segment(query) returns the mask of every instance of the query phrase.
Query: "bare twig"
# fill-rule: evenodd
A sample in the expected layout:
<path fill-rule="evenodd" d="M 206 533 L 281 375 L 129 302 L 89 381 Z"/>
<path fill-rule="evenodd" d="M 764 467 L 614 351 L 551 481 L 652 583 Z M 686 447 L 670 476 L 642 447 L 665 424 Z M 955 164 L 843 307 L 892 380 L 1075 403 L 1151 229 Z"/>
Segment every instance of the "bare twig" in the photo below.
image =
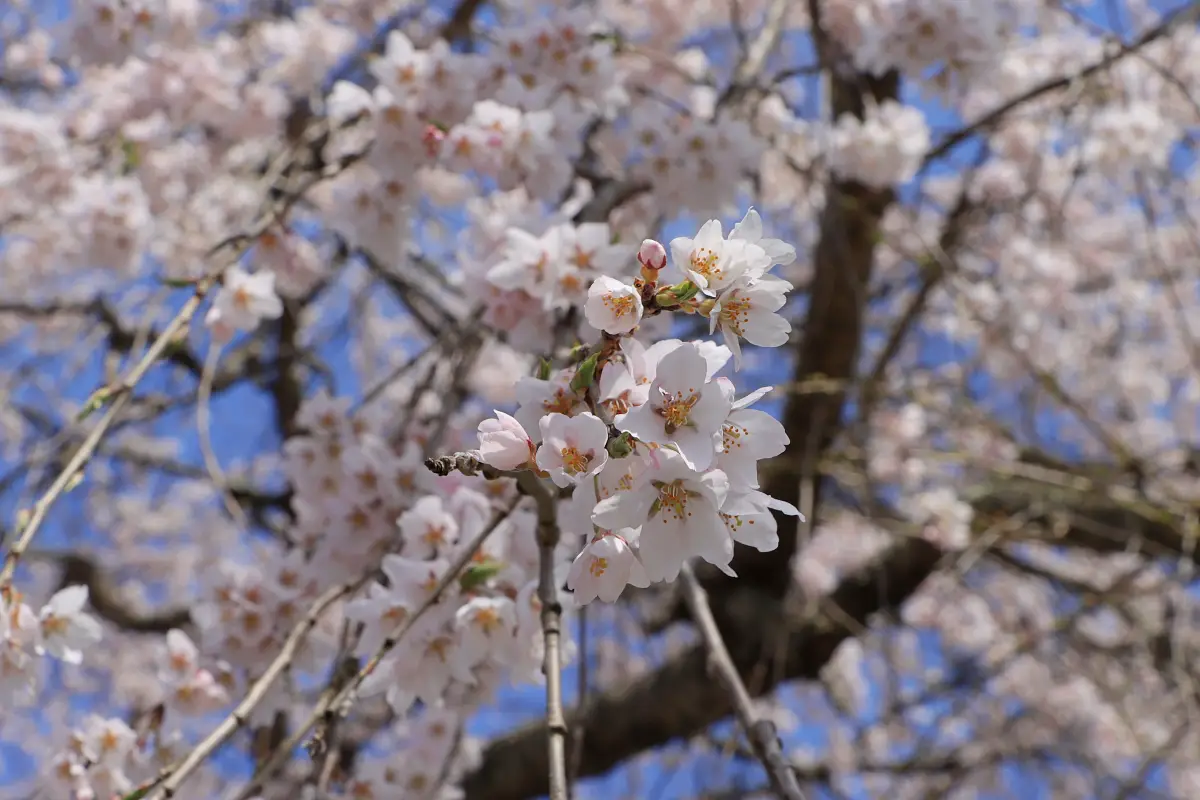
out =
<path fill-rule="evenodd" d="M 772 788 L 779 796 L 788 800 L 805 800 L 794 773 L 784 756 L 774 724 L 766 719 L 758 719 L 748 691 L 742 681 L 722 637 L 712 613 L 706 593 L 695 576 L 689 564 L 685 563 L 680 574 L 685 601 L 699 629 L 707 650 L 710 663 L 722 683 L 733 699 L 736 715 L 750 742 L 755 754 L 766 769 Z"/>
<path fill-rule="evenodd" d="M 241 506 L 229 490 L 227 477 L 221 467 L 212 444 L 210 416 L 210 407 L 213 383 L 220 352 L 220 346 L 213 342 L 205 359 L 197 391 L 196 418 L 199 442 L 203 463 L 231 518 L 244 529 L 250 529 L 249 521 Z"/>

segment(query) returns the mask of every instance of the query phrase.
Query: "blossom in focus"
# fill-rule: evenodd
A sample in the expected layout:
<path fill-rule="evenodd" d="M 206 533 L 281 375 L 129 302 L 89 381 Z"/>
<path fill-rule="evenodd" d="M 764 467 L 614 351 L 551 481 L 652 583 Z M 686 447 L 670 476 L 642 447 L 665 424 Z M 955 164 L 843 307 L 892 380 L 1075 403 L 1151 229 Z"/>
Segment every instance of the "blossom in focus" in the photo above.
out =
<path fill-rule="evenodd" d="M 537 466 L 548 473 L 555 484 L 560 487 L 567 487 L 599 472 L 607 462 L 607 452 L 608 426 L 592 413 L 585 412 L 573 417 L 553 413 L 543 417 L 540 423 L 542 442 L 537 452 L 536 459 Z"/>
<path fill-rule="evenodd" d="M 636 288 L 617 279 L 605 276 L 601 276 L 594 281 L 589 289 L 584 310 L 588 323 L 597 329 L 613 335 L 625 334 L 636 328 L 641 319 L 643 308 L 640 294 Z"/>
<path fill-rule="evenodd" d="M 740 339 L 744 339 L 754 345 L 766 347 L 776 347 L 785 344 L 789 338 L 791 326 L 787 319 L 777 313 L 786 303 L 786 293 L 794 287 L 786 281 L 768 275 L 756 279 L 740 278 L 719 295 L 710 313 L 710 332 L 721 331 L 725 343 L 733 353 L 736 367 L 740 368 L 742 360 Z"/>
<path fill-rule="evenodd" d="M 647 444 L 671 445 L 677 448 L 685 463 L 692 469 L 705 470 L 711 465 L 715 456 L 714 439 L 732 405 L 717 384 L 707 381 L 708 363 L 695 346 L 686 343 L 664 356 L 658 366 L 645 403 L 629 412 L 617 425 L 618 429 L 631 434 Z"/>
<path fill-rule="evenodd" d="M 598 526 L 605 529 L 642 528 L 637 547 L 650 581 L 675 581 L 685 560 L 698 556 L 730 575 L 734 574 L 729 565 L 733 557 L 733 542 L 719 512 L 729 489 L 728 477 L 720 469 L 699 473 L 688 466 L 682 457 L 668 449 L 655 453 L 654 463 L 637 477 L 631 488 L 601 500 L 595 507 L 591 520 Z"/>
<path fill-rule="evenodd" d="M 670 242 L 672 255 L 675 265 L 706 294 L 714 296 L 744 274 L 759 275 L 771 266 L 771 259 L 761 247 L 744 239 L 724 239 L 720 220 L 708 220 L 694 238 L 678 237 Z"/>
<path fill-rule="evenodd" d="M 761 217 L 755 209 L 750 208 L 741 221 L 735 224 L 729 235 L 729 240 L 741 240 L 760 247 L 769 259 L 769 264 L 785 266 L 794 262 L 796 257 L 795 247 L 781 240 L 764 237 Z"/>
<path fill-rule="evenodd" d="M 752 547 L 761 552 L 769 552 L 777 549 L 779 542 L 776 519 L 771 512 L 775 510 L 789 516 L 798 517 L 801 522 L 806 518 L 793 505 L 753 489 L 742 489 L 728 494 L 720 510 L 720 515 L 733 541 Z"/>
<path fill-rule="evenodd" d="M 627 585 L 644 588 L 650 585 L 644 566 L 625 537 L 631 532 L 627 529 L 621 531 L 600 531 L 579 554 L 572 563 L 568 577 L 568 584 L 574 594 L 576 605 L 584 605 L 598 598 L 604 602 L 611 603 L 617 600 Z"/>
<path fill-rule="evenodd" d="M 754 392 L 739 400 L 733 401 L 734 390 L 731 383 L 720 379 L 717 383 L 731 403 L 730 412 L 722 424 L 716 466 L 727 473 L 732 488 L 758 489 L 759 485 L 757 465 L 759 461 L 782 454 L 790 442 L 783 425 L 768 413 L 748 407 L 768 392 L 769 387 Z"/>
<path fill-rule="evenodd" d="M 530 463 L 534 456 L 534 444 L 521 424 L 512 416 L 496 410 L 496 418 L 483 420 L 478 427 L 481 460 L 497 469 L 504 470 L 514 470 Z"/>

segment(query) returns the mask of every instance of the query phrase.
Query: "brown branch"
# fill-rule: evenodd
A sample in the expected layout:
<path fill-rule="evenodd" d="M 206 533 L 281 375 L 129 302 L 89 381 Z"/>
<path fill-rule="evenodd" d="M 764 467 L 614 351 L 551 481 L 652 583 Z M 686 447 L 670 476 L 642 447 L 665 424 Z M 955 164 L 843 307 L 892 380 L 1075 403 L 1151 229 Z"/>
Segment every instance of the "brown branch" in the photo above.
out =
<path fill-rule="evenodd" d="M 441 29 L 440 34 L 442 38 L 452 43 L 462 40 L 470 40 L 472 23 L 475 15 L 484 4 L 485 0 L 461 0 L 455 8 L 449 19 Z"/>
<path fill-rule="evenodd" d="M 77 553 L 67 553 L 45 557 L 56 559 L 61 568 L 59 586 L 85 585 L 88 589 L 90 605 L 97 615 L 126 631 L 137 633 L 165 633 L 174 628 L 183 628 L 191 623 L 190 609 L 186 607 L 171 608 L 149 613 L 140 613 L 131 608 L 122 598 L 119 591 L 108 574 L 90 557 Z M 40 559 L 44 554 L 37 554 Z"/>

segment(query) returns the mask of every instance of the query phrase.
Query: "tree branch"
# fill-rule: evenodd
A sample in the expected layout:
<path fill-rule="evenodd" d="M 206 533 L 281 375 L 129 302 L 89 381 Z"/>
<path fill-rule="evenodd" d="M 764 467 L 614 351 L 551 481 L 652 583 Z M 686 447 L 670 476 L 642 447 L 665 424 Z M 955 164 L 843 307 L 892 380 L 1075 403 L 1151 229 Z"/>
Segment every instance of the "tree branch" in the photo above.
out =
<path fill-rule="evenodd" d="M 770 720 L 757 718 L 749 693 L 738 673 L 713 616 L 706 593 L 695 576 L 689 564 L 685 563 L 680 573 L 685 601 L 702 636 L 711 663 L 725 689 L 733 700 L 736 715 L 750 742 L 756 756 L 766 769 L 771 786 L 778 796 L 790 800 L 805 800 L 792 770 L 785 760 L 775 726 Z"/>

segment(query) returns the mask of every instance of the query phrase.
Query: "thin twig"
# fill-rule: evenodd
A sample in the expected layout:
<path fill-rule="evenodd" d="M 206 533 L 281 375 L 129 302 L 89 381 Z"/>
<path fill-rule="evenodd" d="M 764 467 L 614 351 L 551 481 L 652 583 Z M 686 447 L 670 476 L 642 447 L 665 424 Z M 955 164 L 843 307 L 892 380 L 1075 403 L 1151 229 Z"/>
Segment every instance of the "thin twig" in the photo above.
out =
<path fill-rule="evenodd" d="M 685 563 L 680 574 L 686 604 L 702 635 L 711 664 L 733 700 L 736 715 L 751 744 L 756 756 L 765 768 L 773 791 L 786 800 L 806 800 L 795 775 L 784 756 L 774 724 L 770 720 L 757 718 L 750 696 L 740 677 L 712 614 L 706 593 L 696 578 L 689 564 Z"/>
<path fill-rule="evenodd" d="M 244 530 L 248 530 L 250 526 L 247 516 L 229 488 L 229 483 L 213 448 L 211 432 L 210 409 L 213 383 L 220 354 L 220 345 L 213 341 L 205 358 L 197 392 L 196 419 L 199 443 L 204 466 L 215 487 L 220 494 L 224 505 L 231 518 Z"/>
<path fill-rule="evenodd" d="M 289 667 L 296 652 L 305 638 L 318 623 L 322 614 L 336 601 L 355 592 L 366 580 L 359 580 L 332 587 L 317 598 L 304 618 L 294 626 L 277 655 L 234 710 L 170 772 L 159 788 L 148 794 L 147 800 L 168 799 L 173 797 L 186 779 L 222 744 L 239 729 L 245 726 L 248 716 L 265 697 L 277 678 Z"/>

